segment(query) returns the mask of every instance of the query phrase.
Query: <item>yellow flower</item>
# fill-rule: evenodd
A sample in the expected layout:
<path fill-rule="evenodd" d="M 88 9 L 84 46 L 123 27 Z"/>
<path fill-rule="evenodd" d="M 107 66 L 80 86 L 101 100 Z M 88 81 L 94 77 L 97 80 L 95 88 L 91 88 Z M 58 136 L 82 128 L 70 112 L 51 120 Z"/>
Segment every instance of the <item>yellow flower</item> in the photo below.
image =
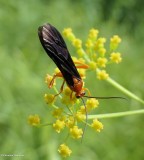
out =
<path fill-rule="evenodd" d="M 55 74 L 61 73 L 60 72 L 59 68 L 55 68 L 55 72 L 54 70 Z"/>
<path fill-rule="evenodd" d="M 106 72 L 105 70 L 100 70 L 102 71 L 98 71 L 97 74 L 97 78 L 101 80 L 104 80 L 108 78 L 109 76 Z"/>
<path fill-rule="evenodd" d="M 82 57 L 85 53 L 85 51 L 81 48 L 80 48 L 77 50 L 77 54 L 80 56 L 78 57 Z"/>
<path fill-rule="evenodd" d="M 65 87 L 63 91 L 63 94 L 67 96 L 70 96 L 71 92 L 72 92 L 69 87 Z"/>
<path fill-rule="evenodd" d="M 111 43 L 119 44 L 121 42 L 121 38 L 117 35 L 115 35 L 110 39 Z"/>
<path fill-rule="evenodd" d="M 58 108 L 54 110 L 52 114 L 55 118 L 59 118 L 62 114 L 63 110 L 64 109 Z"/>
<path fill-rule="evenodd" d="M 61 155 L 61 156 L 66 158 L 66 157 L 70 156 L 70 155 L 72 152 L 68 146 L 64 144 L 61 144 L 59 147 L 58 151 Z"/>
<path fill-rule="evenodd" d="M 54 102 L 55 98 L 53 94 L 46 94 L 45 93 L 44 98 L 47 104 L 52 104 Z"/>
<path fill-rule="evenodd" d="M 84 69 L 78 69 L 78 71 L 80 75 L 83 79 L 86 77 L 86 70 Z"/>
<path fill-rule="evenodd" d="M 88 39 L 86 42 L 85 46 L 88 48 L 92 48 L 94 44 L 93 43 L 91 39 Z"/>
<path fill-rule="evenodd" d="M 81 112 L 82 111 L 77 111 L 75 116 L 78 121 L 82 121 L 86 119 L 86 115 Z"/>
<path fill-rule="evenodd" d="M 91 99 L 87 99 L 86 104 L 87 110 L 89 111 L 93 109 L 98 107 L 99 103 L 99 101 L 94 98 L 89 98 Z"/>
<path fill-rule="evenodd" d="M 91 29 L 89 32 L 89 33 L 88 37 L 93 40 L 95 40 L 97 38 L 99 31 L 95 29 Z"/>
<path fill-rule="evenodd" d="M 113 50 L 117 49 L 118 46 L 121 41 L 121 39 L 118 35 L 114 35 L 110 40 L 110 49 Z"/>
<path fill-rule="evenodd" d="M 71 41 L 73 41 L 75 39 L 75 35 L 72 33 L 72 29 L 70 28 L 65 28 L 63 31 L 63 35 L 69 39 Z"/>
<path fill-rule="evenodd" d="M 62 120 L 55 120 L 57 121 L 53 124 L 53 128 L 57 131 L 55 132 L 60 133 L 63 128 L 64 130 L 65 124 L 66 123 Z"/>
<path fill-rule="evenodd" d="M 74 47 L 78 48 L 82 48 L 82 41 L 80 39 L 76 38 L 73 40 L 73 43 Z"/>
<path fill-rule="evenodd" d="M 48 86 L 48 88 L 51 82 L 53 77 L 51 75 L 47 74 L 45 78 L 45 82 Z M 55 85 L 55 82 L 52 84 Z"/>
<path fill-rule="evenodd" d="M 74 94 L 72 94 L 72 97 L 66 95 L 62 96 L 61 101 L 63 104 L 68 105 L 72 105 L 78 101 L 76 100 L 78 100 Z"/>
<path fill-rule="evenodd" d="M 66 125 L 68 128 L 72 128 L 74 126 L 75 122 L 75 118 L 73 116 L 69 116 L 67 120 Z"/>
<path fill-rule="evenodd" d="M 70 28 L 65 28 L 63 31 L 63 35 L 67 37 L 68 35 L 72 33 L 72 29 Z"/>
<path fill-rule="evenodd" d="M 37 115 L 29 115 L 28 119 L 28 123 L 33 126 L 38 126 L 40 123 L 40 117 Z"/>
<path fill-rule="evenodd" d="M 102 67 L 106 67 L 106 64 L 108 60 L 105 58 L 101 58 L 100 56 L 97 60 L 97 62 L 98 66 Z"/>
<path fill-rule="evenodd" d="M 117 63 L 117 64 L 121 62 L 122 61 L 121 54 L 118 52 L 115 52 L 111 53 L 110 57 L 111 61 Z"/>
<path fill-rule="evenodd" d="M 70 132 L 71 136 L 75 139 L 77 139 L 81 138 L 83 133 L 82 129 L 79 129 L 78 126 L 73 126 L 73 128 L 70 128 Z"/>
<path fill-rule="evenodd" d="M 97 131 L 98 132 L 100 132 L 103 128 L 103 124 L 99 121 L 96 119 L 94 119 L 92 125 L 91 123 L 91 127 Z"/>
<path fill-rule="evenodd" d="M 103 48 L 99 48 L 99 50 L 98 50 L 101 56 L 103 57 L 105 55 L 106 51 L 106 49 L 102 47 Z"/>
<path fill-rule="evenodd" d="M 96 62 L 92 61 L 90 61 L 89 64 L 89 68 L 93 70 L 94 70 L 98 67 L 97 66 Z"/>
<path fill-rule="evenodd" d="M 104 38 L 99 38 L 96 42 L 94 46 L 95 51 L 96 50 L 99 50 L 100 48 L 104 48 L 104 44 L 106 41 L 106 39 Z"/>
<path fill-rule="evenodd" d="M 99 38 L 97 42 L 101 44 L 105 43 L 106 42 L 106 38 Z"/>

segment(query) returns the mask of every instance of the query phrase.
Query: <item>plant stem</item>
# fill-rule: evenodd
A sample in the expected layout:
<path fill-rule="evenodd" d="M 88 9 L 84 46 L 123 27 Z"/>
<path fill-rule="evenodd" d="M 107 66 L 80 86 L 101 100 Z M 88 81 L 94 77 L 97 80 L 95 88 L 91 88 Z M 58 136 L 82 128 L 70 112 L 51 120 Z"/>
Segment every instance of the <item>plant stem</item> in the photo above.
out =
<path fill-rule="evenodd" d="M 88 115 L 88 119 L 92 119 L 97 118 L 101 119 L 106 118 L 115 118 L 125 116 L 139 114 L 143 114 L 144 113 L 144 109 L 140 109 L 142 110 L 129 111 L 114 113 L 103 114 L 93 115 Z"/>
<path fill-rule="evenodd" d="M 109 77 L 106 81 L 108 82 L 116 88 L 124 93 L 128 96 L 134 99 L 143 104 L 144 104 L 144 100 L 141 99 L 137 96 L 122 86 L 115 81 Z"/>

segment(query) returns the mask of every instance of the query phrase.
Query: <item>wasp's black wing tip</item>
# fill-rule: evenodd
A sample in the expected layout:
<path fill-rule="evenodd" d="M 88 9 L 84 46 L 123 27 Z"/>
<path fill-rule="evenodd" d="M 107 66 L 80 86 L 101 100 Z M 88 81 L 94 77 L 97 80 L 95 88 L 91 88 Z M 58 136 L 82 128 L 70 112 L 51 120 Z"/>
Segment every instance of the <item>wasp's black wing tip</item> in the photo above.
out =
<path fill-rule="evenodd" d="M 47 28 L 45 29 L 49 30 L 53 28 L 56 28 L 49 23 L 46 23 L 44 24 L 43 25 L 38 27 L 38 32 L 43 30 L 43 28 Z"/>

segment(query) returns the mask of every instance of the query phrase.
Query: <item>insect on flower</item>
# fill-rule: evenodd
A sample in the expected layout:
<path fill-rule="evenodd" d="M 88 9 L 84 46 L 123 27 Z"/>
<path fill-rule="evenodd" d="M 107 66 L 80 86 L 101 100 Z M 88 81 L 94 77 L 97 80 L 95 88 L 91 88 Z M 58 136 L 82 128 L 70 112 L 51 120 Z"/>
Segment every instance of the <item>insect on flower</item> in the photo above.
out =
<path fill-rule="evenodd" d="M 84 105 L 85 106 L 85 104 L 83 98 L 81 97 L 93 98 L 102 99 L 121 98 L 123 97 L 100 97 L 86 96 L 85 93 L 86 88 L 83 88 L 83 81 L 77 69 L 78 68 L 82 68 L 87 69 L 88 65 L 80 63 L 82 62 L 77 62 L 78 66 L 75 66 L 76 63 L 74 63 L 67 48 L 66 44 L 58 30 L 53 26 L 50 24 L 44 24 L 44 25 L 39 27 L 38 30 L 38 35 L 41 43 L 43 47 L 48 55 L 54 62 L 57 66 L 59 68 L 60 72 L 56 73 L 53 77 L 49 85 L 49 89 L 50 88 L 53 86 L 55 78 L 58 77 L 63 77 L 64 79 L 59 93 L 55 95 L 55 97 L 60 94 L 63 90 L 63 89 L 65 82 L 71 90 L 72 91 L 70 97 L 71 99 L 72 97 L 72 93 L 75 92 L 76 99 L 77 98 L 81 98 Z M 87 119 L 87 115 L 86 106 L 85 108 L 86 114 L 86 121 Z"/>
<path fill-rule="evenodd" d="M 76 97 L 79 98 L 83 97 L 85 94 L 85 90 L 83 87 L 83 82 L 79 74 L 75 65 L 70 55 L 65 42 L 64 41 L 61 35 L 57 29 L 51 25 L 50 24 L 46 24 L 40 27 L 39 26 L 38 32 L 39 38 L 41 42 L 41 43 L 49 57 L 53 60 L 59 69 L 60 71 L 59 73 L 55 74 L 50 84 L 50 88 L 52 86 L 55 78 L 58 77 L 64 77 L 64 81 L 63 83 L 59 94 L 62 92 L 65 81 L 66 82 L 68 86 L 72 91 L 73 92 L 75 92 Z M 88 68 L 88 66 L 87 65 L 83 65 L 83 68 Z"/>
<path fill-rule="evenodd" d="M 62 92 L 65 82 L 66 82 L 68 86 L 71 90 L 72 91 L 71 96 L 73 92 L 75 92 L 75 96 L 78 98 L 86 97 L 91 98 L 108 99 L 111 98 L 123 98 L 121 97 L 97 97 L 85 96 L 85 88 L 83 88 L 83 81 L 77 69 L 78 68 L 82 68 L 87 69 L 88 67 L 88 65 L 77 62 L 77 63 L 81 65 L 76 67 L 72 59 L 68 50 L 65 42 L 58 30 L 53 26 L 50 24 L 44 24 L 44 25 L 39 27 L 38 29 L 38 33 L 40 41 L 43 47 L 48 55 L 54 62 L 57 66 L 59 68 L 60 72 L 55 74 L 52 79 L 50 83 L 50 89 L 53 84 L 56 77 L 63 77 L 64 79 L 63 83 L 61 87 L 60 91 L 56 96 Z"/>

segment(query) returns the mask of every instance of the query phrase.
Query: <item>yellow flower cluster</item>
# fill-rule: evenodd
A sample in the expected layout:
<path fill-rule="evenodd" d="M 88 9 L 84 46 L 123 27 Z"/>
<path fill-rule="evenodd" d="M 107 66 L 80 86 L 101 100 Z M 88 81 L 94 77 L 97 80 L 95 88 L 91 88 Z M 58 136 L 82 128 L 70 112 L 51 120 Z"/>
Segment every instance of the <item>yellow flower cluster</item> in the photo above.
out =
<path fill-rule="evenodd" d="M 69 29 L 64 29 L 63 33 L 66 38 L 68 38 L 76 49 L 76 51 L 79 57 L 83 57 L 88 65 L 89 65 L 89 69 L 95 70 L 97 75 L 96 77 L 100 80 L 106 80 L 109 76 L 109 75 L 106 70 L 106 67 L 110 64 L 114 63 L 117 64 L 121 62 L 122 60 L 121 53 L 117 52 L 118 47 L 121 41 L 121 39 L 118 35 L 114 35 L 111 39 L 110 37 L 109 49 L 105 44 L 107 40 L 106 39 L 106 38 L 98 36 L 99 32 L 98 30 L 94 29 L 94 28 L 89 31 L 88 37 L 86 41 L 85 46 L 82 45 L 82 41 L 75 36 L 72 31 L 72 29 L 68 28 Z M 71 35 L 73 35 L 72 38 L 71 37 L 70 39 Z"/>
<path fill-rule="evenodd" d="M 52 120 L 49 119 L 49 122 L 56 133 L 60 134 L 64 132 L 68 133 L 69 137 L 73 139 L 73 140 L 77 140 L 82 138 L 84 134 L 84 129 L 86 125 L 92 128 L 97 132 L 99 132 L 103 129 L 103 125 L 98 119 L 94 119 L 91 122 L 88 115 L 96 110 L 95 109 L 99 106 L 99 101 L 94 98 L 89 98 L 84 102 L 81 106 L 81 99 L 77 99 L 75 95 L 69 87 L 61 87 L 61 94 L 58 94 L 59 92 L 56 87 L 56 82 L 52 75 L 47 74 L 45 80 L 46 85 L 47 84 L 48 88 L 52 88 L 52 91 L 54 91 L 54 94 L 48 93 L 44 95 L 45 102 L 47 103 L 50 110 L 51 110 Z M 91 29 L 89 32 L 88 37 L 86 41 L 84 47 L 82 41 L 83 40 L 78 39 L 73 33 L 71 28 L 66 28 L 68 29 L 64 29 L 63 34 L 72 44 L 75 48 L 79 58 L 73 57 L 73 60 L 77 67 L 80 75 L 82 79 L 86 78 L 86 69 L 93 70 L 96 72 L 96 77 L 100 80 L 104 80 L 108 79 L 109 75 L 106 70 L 108 65 L 114 63 L 118 64 L 122 61 L 121 54 L 117 50 L 119 44 L 122 40 L 116 35 L 110 39 L 109 48 L 106 48 L 105 42 L 106 44 L 107 40 L 103 37 L 99 37 L 99 31 L 95 29 Z M 72 150 L 64 143 L 59 146 L 58 151 L 62 157 L 66 157 L 71 156 Z M 40 126 L 40 119 L 38 115 L 30 115 L 28 119 L 28 123 L 33 126 Z M 53 75 L 60 75 L 61 78 L 60 72 L 58 68 L 55 68 Z M 88 94 L 90 94 L 87 88 Z M 83 86 L 84 88 L 84 83 Z"/>
<path fill-rule="evenodd" d="M 60 97 L 61 103 L 65 105 L 62 107 L 63 106 L 60 107 L 56 106 L 56 101 L 58 100 L 55 100 L 54 95 L 50 94 L 45 94 L 45 96 L 44 97 L 46 102 L 52 111 L 53 120 L 52 125 L 53 129 L 59 134 L 65 132 L 69 131 L 68 132 L 71 138 L 77 140 L 77 139 L 81 139 L 84 133 L 83 131 L 85 124 L 93 128 L 95 128 L 95 126 L 93 126 L 93 122 L 90 123 L 86 121 L 86 114 L 87 114 L 93 111 L 99 106 L 99 102 L 97 99 L 93 98 L 87 99 L 84 106 L 78 107 L 80 103 L 80 99 L 76 99 L 75 95 L 71 93 L 73 92 L 67 87 L 65 87 Z M 65 144 L 61 144 L 58 150 L 59 153 L 64 157 L 70 156 L 71 152 L 71 151 L 67 145 Z M 97 128 L 97 132 L 98 132 L 103 128 Z M 75 57 L 74 60 L 75 61 L 76 61 Z M 48 76 L 47 74 L 46 78 Z"/>

